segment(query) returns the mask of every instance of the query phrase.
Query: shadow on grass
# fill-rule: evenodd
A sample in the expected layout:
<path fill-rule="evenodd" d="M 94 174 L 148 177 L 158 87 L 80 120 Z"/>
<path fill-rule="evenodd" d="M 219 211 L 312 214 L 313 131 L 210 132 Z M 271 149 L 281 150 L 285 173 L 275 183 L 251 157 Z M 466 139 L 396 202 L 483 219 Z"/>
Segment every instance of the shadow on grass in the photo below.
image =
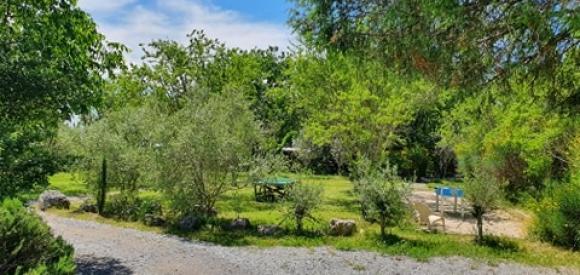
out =
<path fill-rule="evenodd" d="M 421 240 L 413 239 L 402 237 L 398 235 L 390 233 L 383 236 L 377 235 L 377 241 L 382 244 L 388 246 L 393 246 L 408 247 L 424 249 L 433 249 L 437 246 L 436 242 Z"/>
<path fill-rule="evenodd" d="M 480 244 L 481 245 L 492 249 L 501 252 L 517 252 L 521 251 L 521 249 L 518 243 L 514 241 L 507 238 L 496 236 L 488 235 L 490 236 L 485 236 Z"/>

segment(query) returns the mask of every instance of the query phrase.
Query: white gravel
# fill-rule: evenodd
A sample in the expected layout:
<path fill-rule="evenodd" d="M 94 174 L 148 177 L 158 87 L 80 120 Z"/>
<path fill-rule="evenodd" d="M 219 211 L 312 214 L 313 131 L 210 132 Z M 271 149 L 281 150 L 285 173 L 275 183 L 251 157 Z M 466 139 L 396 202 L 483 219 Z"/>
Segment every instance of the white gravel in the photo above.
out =
<path fill-rule="evenodd" d="M 576 271 L 531 267 L 515 264 L 500 264 L 492 266 L 461 257 L 441 258 L 434 258 L 427 262 L 420 262 L 407 257 L 385 256 L 370 252 L 346 252 L 324 247 L 313 249 L 279 247 L 266 249 L 251 247 L 225 247 L 199 242 L 193 242 L 176 237 L 140 231 L 91 222 L 83 221 L 43 214 L 45 219 L 57 235 L 61 236 L 75 247 L 79 274 L 201 274 L 205 275 L 220 274 L 395 274 L 580 274 Z"/>

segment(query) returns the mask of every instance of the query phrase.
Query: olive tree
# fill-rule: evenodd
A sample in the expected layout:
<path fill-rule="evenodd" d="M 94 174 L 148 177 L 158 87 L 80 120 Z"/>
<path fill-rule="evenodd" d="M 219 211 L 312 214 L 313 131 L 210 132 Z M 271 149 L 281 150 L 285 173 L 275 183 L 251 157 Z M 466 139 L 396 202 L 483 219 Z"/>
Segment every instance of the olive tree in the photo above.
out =
<path fill-rule="evenodd" d="M 496 208 L 497 208 L 501 198 L 501 187 L 497 180 L 488 173 L 478 171 L 472 176 L 468 178 L 465 183 L 465 197 L 472 207 L 472 215 L 476 218 L 477 234 L 476 240 L 481 243 L 483 240 L 483 220 L 485 215 Z"/>
<path fill-rule="evenodd" d="M 236 184 L 240 172 L 244 170 L 244 163 L 248 163 L 254 150 L 259 144 L 261 139 L 260 128 L 242 95 L 226 92 L 222 94 L 214 94 L 202 99 L 191 101 L 172 116 L 165 128 L 165 132 L 168 137 L 166 142 L 161 146 L 157 163 L 159 168 L 158 181 L 163 191 L 169 198 L 172 204 L 172 209 L 177 216 L 194 215 L 211 216 L 214 212 L 215 203 L 220 196 Z"/>
<path fill-rule="evenodd" d="M 401 221 L 405 216 L 407 212 L 406 200 L 409 193 L 409 184 L 397 175 L 396 167 L 391 166 L 387 163 L 384 167 L 373 167 L 367 163 L 358 168 L 359 176 L 356 183 L 362 206 L 365 210 L 365 214 L 378 220 L 381 230 L 381 237 L 386 237 L 385 229 L 388 225 L 392 225 Z"/>
<path fill-rule="evenodd" d="M 101 213 L 102 212 L 108 190 L 115 187 L 124 197 L 133 198 L 141 187 L 145 185 L 151 177 L 155 150 L 155 145 L 161 141 L 160 137 L 158 123 L 163 120 L 163 115 L 150 106 L 142 106 L 111 112 L 93 123 L 76 127 L 62 126 L 59 135 L 59 141 L 61 149 L 76 160 L 72 168 L 77 171 L 87 183 L 94 194 Z"/>
<path fill-rule="evenodd" d="M 321 204 L 322 200 L 321 198 L 323 191 L 322 187 L 315 185 L 298 184 L 290 191 L 287 200 L 289 204 L 287 208 L 285 209 L 286 213 L 283 221 L 289 217 L 293 218 L 296 224 L 296 230 L 299 234 L 303 232 L 303 220 L 305 219 L 317 220 L 312 216 L 312 212 Z"/>

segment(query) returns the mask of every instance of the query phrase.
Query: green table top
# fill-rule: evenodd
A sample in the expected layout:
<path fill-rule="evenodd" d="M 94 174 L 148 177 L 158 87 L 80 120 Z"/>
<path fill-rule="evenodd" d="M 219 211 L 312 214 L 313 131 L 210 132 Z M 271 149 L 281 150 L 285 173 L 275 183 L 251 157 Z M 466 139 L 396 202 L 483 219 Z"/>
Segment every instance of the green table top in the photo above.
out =
<path fill-rule="evenodd" d="M 285 186 L 292 185 L 297 181 L 288 178 L 284 178 L 280 177 L 281 178 L 268 178 L 262 179 L 257 181 L 256 184 L 261 185 L 266 185 Z"/>

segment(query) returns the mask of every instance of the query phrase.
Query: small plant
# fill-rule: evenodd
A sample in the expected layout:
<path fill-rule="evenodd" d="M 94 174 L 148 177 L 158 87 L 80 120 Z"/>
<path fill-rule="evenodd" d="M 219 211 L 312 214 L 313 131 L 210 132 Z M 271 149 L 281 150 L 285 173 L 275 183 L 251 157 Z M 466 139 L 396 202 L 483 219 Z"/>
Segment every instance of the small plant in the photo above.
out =
<path fill-rule="evenodd" d="M 381 237 L 385 238 L 386 234 L 385 229 L 388 225 L 393 225 L 402 221 L 407 213 L 406 199 L 409 193 L 409 186 L 404 180 L 397 176 L 396 168 L 387 164 L 384 168 L 372 168 L 369 164 L 359 169 L 359 176 L 357 182 L 357 188 L 364 211 L 365 218 L 373 218 L 378 220 L 381 230 Z"/>
<path fill-rule="evenodd" d="M 474 175 L 466 179 L 465 186 L 465 197 L 472 207 L 471 213 L 476 218 L 477 234 L 476 241 L 480 244 L 484 242 L 483 229 L 483 220 L 485 215 L 498 207 L 502 195 L 501 190 L 501 186 L 494 177 L 490 173 L 486 173 L 482 171 L 477 171 Z"/>
<path fill-rule="evenodd" d="M 236 214 L 236 219 L 240 219 L 240 215 L 243 210 L 242 202 L 243 203 L 242 197 L 240 193 L 240 189 L 236 188 L 233 192 L 232 198 L 233 208 L 233 209 Z"/>
<path fill-rule="evenodd" d="M 303 233 L 303 219 L 309 219 L 316 222 L 317 220 L 312 216 L 312 212 L 321 204 L 321 198 L 323 190 L 320 186 L 312 185 L 298 184 L 291 190 L 287 199 L 289 204 L 286 210 L 286 214 L 282 222 L 290 217 L 293 218 L 296 224 L 296 230 L 298 234 Z"/>

